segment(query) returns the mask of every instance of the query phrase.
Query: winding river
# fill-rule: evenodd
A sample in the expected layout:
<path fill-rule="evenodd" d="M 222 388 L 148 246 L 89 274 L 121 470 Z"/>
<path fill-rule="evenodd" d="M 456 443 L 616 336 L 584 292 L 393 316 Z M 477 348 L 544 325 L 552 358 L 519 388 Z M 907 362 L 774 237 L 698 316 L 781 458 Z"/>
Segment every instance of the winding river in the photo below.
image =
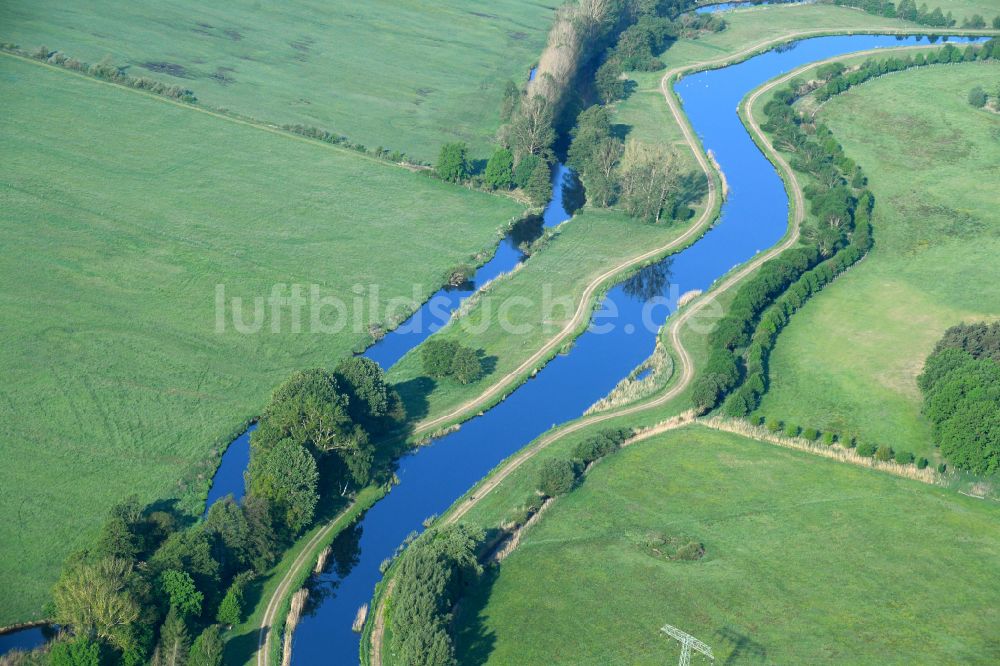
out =
<path fill-rule="evenodd" d="M 675 86 L 691 122 L 706 148 L 713 151 L 727 178 L 730 190 L 718 223 L 695 244 L 612 289 L 603 300 L 588 330 L 577 339 L 571 351 L 554 359 L 533 378 L 488 412 L 463 424 L 462 428 L 401 459 L 398 469 L 399 485 L 336 540 L 328 568 L 310 582 L 312 599 L 295 633 L 292 659 L 297 663 L 354 663 L 358 660 L 359 636 L 350 629 L 357 609 L 369 601 L 380 576 L 379 566 L 411 532 L 420 530 L 423 519 L 442 512 L 494 466 L 555 424 L 578 417 L 653 351 L 657 331 L 682 294 L 693 289 L 707 289 L 719 276 L 777 242 L 787 230 L 788 203 L 781 179 L 747 134 L 736 113 L 737 105 L 750 91 L 782 73 L 811 62 L 854 51 L 919 43 L 921 38 L 863 35 L 814 38 L 797 43 L 795 48 L 768 52 L 733 66 L 689 76 Z"/>
<path fill-rule="evenodd" d="M 380 576 L 379 566 L 411 532 L 420 530 L 423 519 L 443 511 L 496 465 L 554 425 L 577 417 L 652 353 L 658 329 L 675 306 L 678 297 L 689 290 L 706 289 L 725 272 L 779 241 L 787 227 L 788 203 L 780 177 L 751 140 L 734 111 L 742 98 L 771 78 L 805 64 L 833 56 L 873 48 L 918 44 L 922 38 L 860 35 L 816 38 L 798 42 L 794 48 L 767 52 L 739 64 L 686 77 L 675 88 L 704 147 L 712 151 L 726 175 L 730 190 L 718 223 L 695 244 L 612 289 L 603 300 L 588 330 L 578 338 L 570 352 L 557 357 L 501 403 L 453 432 L 401 459 L 398 466 L 399 485 L 336 540 L 327 570 L 310 580 L 311 600 L 294 636 L 293 660 L 298 663 L 352 663 L 358 660 L 359 636 L 350 629 L 357 609 L 369 601 Z M 517 247 L 519 234 L 534 235 L 540 230 L 516 229 L 466 285 L 438 293 L 413 316 L 444 318 L 480 285 L 525 259 Z M 249 457 L 249 429 L 227 449 L 212 485 L 209 502 L 228 494 L 243 496 L 243 471 Z M 371 347 L 366 354 L 387 368 L 436 329 L 424 320 L 416 327 L 411 319 Z M 569 218 L 562 196 L 574 190 L 569 172 L 562 166 L 554 175 L 554 197 L 540 225 L 551 226 Z M 34 628 L 0 637 L 0 654 L 13 647 L 29 649 L 44 641 L 43 631 Z"/>

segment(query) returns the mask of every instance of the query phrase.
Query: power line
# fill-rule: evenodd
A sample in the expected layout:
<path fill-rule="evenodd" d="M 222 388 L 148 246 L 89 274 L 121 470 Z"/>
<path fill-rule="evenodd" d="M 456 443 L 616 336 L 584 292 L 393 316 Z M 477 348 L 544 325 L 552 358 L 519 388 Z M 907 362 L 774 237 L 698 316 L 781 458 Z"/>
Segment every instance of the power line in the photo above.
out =
<path fill-rule="evenodd" d="M 679 666 L 690 666 L 691 661 L 692 649 L 704 655 L 714 662 L 714 656 L 711 647 L 687 633 L 671 625 L 667 624 L 662 627 L 661 631 L 669 637 L 678 640 L 681 645 L 681 653 L 679 662 Z"/>

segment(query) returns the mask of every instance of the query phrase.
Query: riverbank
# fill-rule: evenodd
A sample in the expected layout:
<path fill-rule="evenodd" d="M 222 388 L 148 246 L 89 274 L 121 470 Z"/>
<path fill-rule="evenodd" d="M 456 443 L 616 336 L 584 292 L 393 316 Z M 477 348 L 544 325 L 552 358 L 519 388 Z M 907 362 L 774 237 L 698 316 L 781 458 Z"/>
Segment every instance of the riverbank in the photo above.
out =
<path fill-rule="evenodd" d="M 586 249 L 598 259 L 606 254 L 600 238 L 584 239 L 566 249 L 574 258 L 569 275 L 551 269 L 547 263 L 561 261 L 554 243 L 546 263 L 539 262 L 529 271 L 522 271 L 497 285 L 497 290 L 487 302 L 498 303 L 510 298 L 527 297 L 533 305 L 511 313 L 511 322 L 518 326 L 526 325 L 534 327 L 528 336 L 509 336 L 495 321 L 499 308 L 477 303 L 478 309 L 455 320 L 443 334 L 471 341 L 490 357 L 497 356 L 495 373 L 472 385 L 439 387 L 429 393 L 419 395 L 428 412 L 417 426 L 417 435 L 429 437 L 491 407 L 534 374 L 585 330 L 590 316 L 608 286 L 623 274 L 657 257 L 681 250 L 706 231 L 718 204 L 710 192 L 698 210 L 697 220 L 679 238 L 653 250 L 631 255 L 604 273 L 598 275 L 581 273 L 577 247 Z M 664 56 L 668 63 L 685 63 L 675 68 L 678 78 L 698 72 L 733 65 L 773 48 L 807 37 L 844 34 L 922 35 L 934 31 L 924 28 L 915 28 L 901 21 L 874 18 L 875 27 L 863 27 L 870 17 L 859 12 L 836 7 L 810 5 L 797 8 L 806 13 L 797 20 L 801 24 L 832 22 L 846 16 L 852 19 L 847 25 L 856 27 L 831 27 L 788 31 L 732 53 L 692 63 L 690 44 L 697 44 L 698 52 L 716 36 L 679 41 Z M 550 272 L 554 278 L 552 293 L 574 293 L 575 310 L 562 328 L 552 335 L 551 329 L 561 322 L 548 320 L 539 311 L 544 300 L 539 292 Z M 735 24 L 740 34 L 775 32 L 773 25 L 792 24 L 785 13 L 773 21 L 762 21 L 754 11 L 752 20 Z M 420 374 L 418 355 L 412 354 L 390 372 L 394 380 L 411 381 Z M 634 117 L 649 119 L 651 115 L 625 100 L 615 116 L 627 120 Z M 663 135 L 666 142 L 684 142 L 681 122 L 664 127 Z M 949 35 L 988 35 L 997 33 L 987 30 L 946 30 Z M 629 74 L 637 79 L 642 91 L 649 75 Z M 480 334 L 476 329 L 483 322 L 489 322 L 488 329 Z M 767 10 L 784 12 L 794 8 L 779 6 Z M 576 217 L 598 212 L 588 209 Z M 721 47 L 730 40 L 716 39 Z M 648 99 L 635 104 L 649 105 Z"/>

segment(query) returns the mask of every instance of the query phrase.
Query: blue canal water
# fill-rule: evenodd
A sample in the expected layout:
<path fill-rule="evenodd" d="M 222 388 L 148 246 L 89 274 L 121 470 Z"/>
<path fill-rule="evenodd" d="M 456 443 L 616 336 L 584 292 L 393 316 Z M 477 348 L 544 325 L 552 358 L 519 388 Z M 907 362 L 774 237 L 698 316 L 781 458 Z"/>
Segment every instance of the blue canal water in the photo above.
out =
<path fill-rule="evenodd" d="M 223 455 L 212 481 L 212 485 L 209 491 L 206 503 L 206 513 L 213 503 L 227 495 L 232 495 L 237 502 L 242 499 L 244 492 L 243 474 L 250 462 L 250 434 L 258 427 L 255 422 L 237 438 L 230 443 Z"/>
<path fill-rule="evenodd" d="M 750 0 L 752 1 L 714 3 L 697 7 L 694 12 L 701 14 L 724 12 L 737 9 L 774 4 L 811 4 L 815 0 Z"/>
<path fill-rule="evenodd" d="M 34 627 L 6 634 L 0 635 L 0 655 L 4 655 L 11 650 L 20 650 L 29 651 L 45 643 L 51 637 L 51 631 L 41 627 Z"/>
<path fill-rule="evenodd" d="M 389 368 L 425 339 L 445 325 L 454 311 L 481 286 L 500 275 L 511 270 L 527 258 L 517 247 L 523 241 L 530 241 L 540 236 L 544 228 L 553 227 L 569 219 L 574 211 L 570 203 L 578 186 L 572 170 L 559 163 L 553 173 L 552 197 L 540 220 L 529 219 L 522 222 L 500 243 L 492 259 L 478 269 L 473 277 L 465 284 L 440 290 L 418 309 L 412 316 L 367 349 L 364 355 L 377 362 L 384 368 Z"/>
<path fill-rule="evenodd" d="M 875 36 L 822 37 L 802 42 L 793 50 L 766 53 L 740 64 L 687 77 L 676 86 L 694 128 L 726 172 L 730 191 L 718 224 L 690 248 L 648 269 L 642 277 L 611 289 L 590 325 L 568 354 L 559 356 L 497 406 L 464 424 L 462 428 L 401 459 L 398 469 L 399 485 L 364 515 L 360 523 L 337 539 L 335 563 L 309 584 L 319 601 L 311 604 L 297 629 L 293 643 L 293 661 L 299 664 L 358 662 L 359 636 L 350 629 L 358 608 L 369 601 L 380 576 L 379 563 L 390 556 L 409 533 L 420 530 L 423 519 L 442 512 L 492 468 L 555 424 L 577 417 L 652 352 L 658 327 L 663 323 L 679 295 L 693 289 L 705 289 L 726 271 L 776 243 L 786 231 L 788 204 L 780 177 L 748 136 L 735 111 L 740 100 L 753 89 L 777 75 L 810 62 L 852 51 L 917 43 L 918 39 Z"/>

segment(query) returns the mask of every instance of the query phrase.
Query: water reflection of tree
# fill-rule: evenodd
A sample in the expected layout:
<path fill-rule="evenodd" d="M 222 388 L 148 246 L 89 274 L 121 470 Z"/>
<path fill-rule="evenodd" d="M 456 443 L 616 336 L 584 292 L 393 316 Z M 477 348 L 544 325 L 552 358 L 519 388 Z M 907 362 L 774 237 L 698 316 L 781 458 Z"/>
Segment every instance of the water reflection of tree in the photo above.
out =
<path fill-rule="evenodd" d="M 331 551 L 324 568 L 321 574 L 310 576 L 305 585 L 309 592 L 308 598 L 303 611 L 304 615 L 313 615 L 324 602 L 333 597 L 340 583 L 360 561 L 360 540 L 362 533 L 361 519 L 346 529 L 331 543 Z"/>
<path fill-rule="evenodd" d="M 563 207 L 567 214 L 572 215 L 586 203 L 586 193 L 582 182 L 573 171 L 567 171 L 563 176 L 561 187 L 562 201 Z"/>
<path fill-rule="evenodd" d="M 625 294 L 638 300 L 647 301 L 657 296 L 665 295 L 669 286 L 672 275 L 671 268 L 673 257 L 668 257 L 643 268 L 623 283 L 622 288 Z"/>
<path fill-rule="evenodd" d="M 509 233 L 508 237 L 513 246 L 518 248 L 529 245 L 543 235 L 543 218 L 540 216 L 528 216 L 514 224 Z"/>

